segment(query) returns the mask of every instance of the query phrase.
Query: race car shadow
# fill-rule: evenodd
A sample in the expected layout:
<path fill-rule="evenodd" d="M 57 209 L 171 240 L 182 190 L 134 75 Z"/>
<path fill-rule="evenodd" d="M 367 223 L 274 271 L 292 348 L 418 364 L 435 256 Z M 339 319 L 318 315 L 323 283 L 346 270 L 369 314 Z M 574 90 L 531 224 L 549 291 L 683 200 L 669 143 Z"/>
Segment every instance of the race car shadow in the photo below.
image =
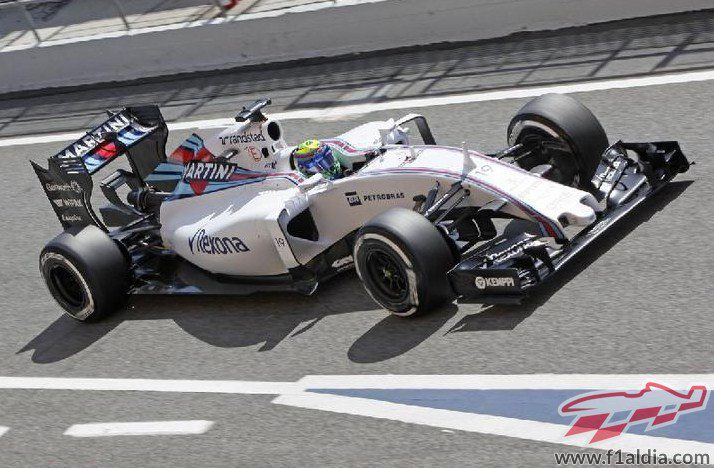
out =
<path fill-rule="evenodd" d="M 507 330 L 513 330 L 550 299 L 556 292 L 633 231 L 641 224 L 647 221 L 681 195 L 693 182 L 689 181 L 677 181 L 669 184 L 647 202 L 637 208 L 630 216 L 623 219 L 611 234 L 597 240 L 579 256 L 579 261 L 574 262 L 567 265 L 520 305 L 498 305 L 486 306 L 478 313 L 467 315 L 457 322 L 447 333 Z"/>
<path fill-rule="evenodd" d="M 452 318 L 456 315 L 458 308 L 455 304 L 448 304 L 423 316 L 407 319 L 390 315 L 383 319 L 355 341 L 348 351 L 348 357 L 352 362 L 365 364 L 384 361 L 396 357 L 409 351 L 419 345 L 439 330 Z"/>
<path fill-rule="evenodd" d="M 32 351 L 32 361 L 36 363 L 51 363 L 63 360 L 89 347 L 114 329 L 122 320 L 115 318 L 96 323 L 80 323 L 63 314 L 49 326 L 19 350 L 16 354 Z M 124 311 L 118 314 L 123 315 Z"/>
<path fill-rule="evenodd" d="M 321 320 L 329 316 L 375 309 L 376 305 L 367 294 L 354 274 L 345 273 L 325 284 L 312 297 L 291 293 L 257 295 L 240 298 L 211 298 L 213 311 L 206 314 L 206 309 L 203 304 L 207 298 L 191 297 L 191 302 L 202 306 L 196 309 L 186 309 L 182 314 L 173 314 L 173 319 L 179 327 L 196 338 L 217 347 L 243 347 L 259 345 L 258 351 L 262 352 L 271 350 L 284 340 L 307 332 Z M 166 298 L 158 296 L 144 299 L 152 303 L 150 308 L 154 310 L 156 302 Z M 215 309 L 226 305 L 227 301 L 232 301 L 231 309 L 218 313 Z"/>
<path fill-rule="evenodd" d="M 237 347 L 259 346 L 258 351 L 269 351 L 282 341 L 306 332 L 327 316 L 375 309 L 376 305 L 366 293 L 355 274 L 346 273 L 319 287 L 320 291 L 311 297 L 289 292 L 258 294 L 246 296 L 133 296 L 126 308 L 103 320 L 93 323 L 80 323 L 66 316 L 59 318 L 16 353 L 33 351 L 32 360 L 37 363 L 51 363 L 65 359 L 87 348 L 111 332 L 120 324 L 127 321 L 156 320 L 171 319 L 187 333 L 213 346 L 230 348 Z"/>

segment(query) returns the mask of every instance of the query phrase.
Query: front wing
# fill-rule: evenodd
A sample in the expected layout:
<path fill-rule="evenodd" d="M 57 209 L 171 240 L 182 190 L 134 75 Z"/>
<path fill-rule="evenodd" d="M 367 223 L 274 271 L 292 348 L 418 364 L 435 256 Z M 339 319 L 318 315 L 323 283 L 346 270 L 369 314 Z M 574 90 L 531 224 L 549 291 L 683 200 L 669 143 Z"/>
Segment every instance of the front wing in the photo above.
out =
<path fill-rule="evenodd" d="M 600 201 L 603 208 L 596 221 L 586 227 L 561 246 L 554 246 L 538 236 L 527 231 L 510 237 L 500 236 L 479 247 L 452 269 L 449 273 L 452 286 L 462 302 L 495 303 L 519 303 L 532 291 L 544 283 L 596 240 L 607 235 L 616 227 L 617 223 L 654 195 L 678 174 L 687 171 L 690 164 L 676 142 L 626 143 L 618 142 L 607 150 L 593 180 L 592 191 Z"/>

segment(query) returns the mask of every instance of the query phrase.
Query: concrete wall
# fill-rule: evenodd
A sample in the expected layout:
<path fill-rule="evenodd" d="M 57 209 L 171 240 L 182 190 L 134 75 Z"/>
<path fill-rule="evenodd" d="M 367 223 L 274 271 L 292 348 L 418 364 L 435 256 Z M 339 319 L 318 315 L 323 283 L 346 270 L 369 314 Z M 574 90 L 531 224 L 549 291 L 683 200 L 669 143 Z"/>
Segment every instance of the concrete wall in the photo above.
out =
<path fill-rule="evenodd" d="M 354 52 L 363 52 L 434 43 L 477 40 L 498 37 L 521 31 L 547 30 L 613 20 L 702 9 L 714 6 L 709 0 L 387 0 L 380 2 L 353 5 L 310 11 L 289 13 L 273 17 L 247 19 L 193 27 L 33 48 L 0 53 L 0 93 L 27 90 L 133 79 L 201 70 L 209 70 L 306 58 L 334 56 Z"/>

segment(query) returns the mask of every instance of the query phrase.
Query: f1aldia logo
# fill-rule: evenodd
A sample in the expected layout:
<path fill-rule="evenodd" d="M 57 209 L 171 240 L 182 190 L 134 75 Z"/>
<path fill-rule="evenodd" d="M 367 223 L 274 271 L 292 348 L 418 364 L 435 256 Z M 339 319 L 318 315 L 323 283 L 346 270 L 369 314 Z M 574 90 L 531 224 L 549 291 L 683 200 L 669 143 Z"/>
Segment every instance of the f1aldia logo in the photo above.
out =
<path fill-rule="evenodd" d="M 203 253 L 211 255 L 217 255 L 234 254 L 251 251 L 239 237 L 227 237 L 209 236 L 204 229 L 199 229 L 188 241 L 190 250 L 192 254 Z"/>
<path fill-rule="evenodd" d="M 579 395 L 564 402 L 559 408 L 559 415 L 566 417 L 576 416 L 569 430 L 564 436 L 568 437 L 593 432 L 590 444 L 619 436 L 633 426 L 647 423 L 646 431 L 648 431 L 676 423 L 681 415 L 704 410 L 708 402 L 709 392 L 705 386 L 695 385 L 685 392 L 676 391 L 664 385 L 648 381 L 642 390 L 629 393 L 622 391 L 598 391 Z"/>

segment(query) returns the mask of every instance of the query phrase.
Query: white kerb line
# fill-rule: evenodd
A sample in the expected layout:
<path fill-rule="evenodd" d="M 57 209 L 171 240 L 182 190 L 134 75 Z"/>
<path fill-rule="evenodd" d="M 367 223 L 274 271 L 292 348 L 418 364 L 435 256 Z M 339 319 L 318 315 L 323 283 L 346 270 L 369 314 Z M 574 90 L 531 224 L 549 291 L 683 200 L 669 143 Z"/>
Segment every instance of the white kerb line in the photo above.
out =
<path fill-rule="evenodd" d="M 77 424 L 71 426 L 64 433 L 64 435 L 75 437 L 101 437 L 124 436 L 145 436 L 168 435 L 189 435 L 202 434 L 208 431 L 213 425 L 214 421 L 198 420 L 187 420 L 185 421 L 158 421 L 136 422 L 120 422 Z"/>

